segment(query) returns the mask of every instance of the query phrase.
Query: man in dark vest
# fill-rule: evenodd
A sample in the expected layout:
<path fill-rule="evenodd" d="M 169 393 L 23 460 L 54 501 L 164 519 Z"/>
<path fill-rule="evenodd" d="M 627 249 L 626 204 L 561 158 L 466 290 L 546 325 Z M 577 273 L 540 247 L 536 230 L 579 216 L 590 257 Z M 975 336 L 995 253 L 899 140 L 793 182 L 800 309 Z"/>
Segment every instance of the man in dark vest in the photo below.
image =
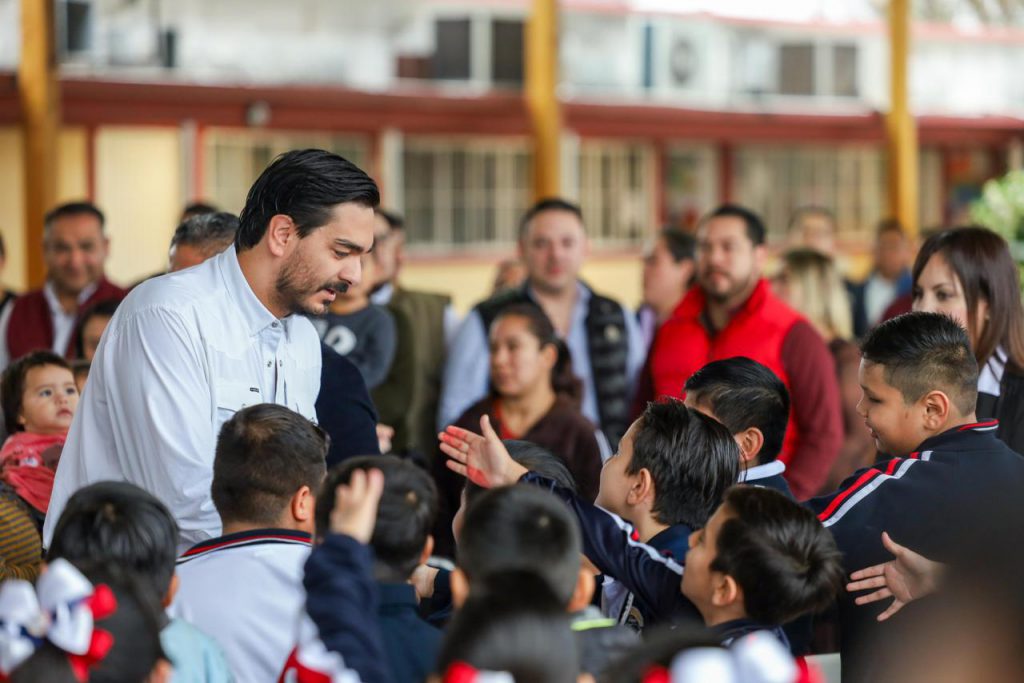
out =
<path fill-rule="evenodd" d="M 574 371 L 584 383 L 582 413 L 602 430 L 613 449 L 630 424 L 629 412 L 636 376 L 644 361 L 645 348 L 634 316 L 619 303 L 595 292 L 578 277 L 588 250 L 588 244 L 582 214 L 578 206 L 562 199 L 552 198 L 539 201 L 525 215 L 520 224 L 519 250 L 528 272 L 526 284 L 520 288 L 502 293 L 476 306 L 466 318 L 453 341 L 445 370 L 439 414 L 439 427 L 452 423 L 469 407 L 486 394 L 489 386 L 488 331 L 491 322 L 504 307 L 513 303 L 533 301 L 543 309 L 570 350 Z"/>
<path fill-rule="evenodd" d="M 104 214 L 94 205 L 87 202 L 75 202 L 59 205 L 45 216 L 43 246 L 48 279 L 41 289 L 29 292 L 15 300 L 0 320 L 0 368 L 35 349 L 47 349 L 71 357 L 75 347 L 73 335 L 79 315 L 92 306 L 103 301 L 124 298 L 126 291 L 108 282 L 104 275 L 104 266 L 109 250 L 109 239 L 104 232 Z"/>
<path fill-rule="evenodd" d="M 411 344 L 399 339 L 399 354 L 406 348 L 412 354 L 412 359 L 396 357 L 393 368 L 397 371 L 411 366 L 413 372 L 407 373 L 408 391 L 413 396 L 412 405 L 401 424 L 390 425 L 395 431 L 392 441 L 392 451 L 398 453 L 418 452 L 430 458 L 437 447 L 437 433 L 435 426 L 441 382 L 441 374 L 445 363 L 447 343 L 458 324 L 458 318 L 451 304 L 451 297 L 444 294 L 406 289 L 399 284 L 398 277 L 404 262 L 404 220 L 396 214 L 378 208 L 376 212 L 373 256 L 377 266 L 377 284 L 371 296 L 371 303 L 388 307 L 396 317 L 403 316 L 411 323 L 404 327 L 410 330 L 412 337 Z M 374 401 L 383 416 L 389 413 L 385 404 L 390 398 L 385 392 L 374 392 Z"/>

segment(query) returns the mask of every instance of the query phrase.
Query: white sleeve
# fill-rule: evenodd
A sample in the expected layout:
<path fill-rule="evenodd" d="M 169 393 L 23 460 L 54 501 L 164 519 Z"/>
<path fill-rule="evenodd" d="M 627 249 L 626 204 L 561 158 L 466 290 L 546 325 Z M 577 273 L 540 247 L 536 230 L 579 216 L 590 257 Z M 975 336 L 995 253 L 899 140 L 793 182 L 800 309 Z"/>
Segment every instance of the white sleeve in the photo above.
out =
<path fill-rule="evenodd" d="M 452 305 L 448 304 L 444 309 L 443 314 L 443 327 L 446 347 L 450 348 L 459 329 L 460 318 Z"/>
<path fill-rule="evenodd" d="M 10 319 L 14 306 L 15 300 L 10 300 L 0 313 L 0 371 L 6 368 L 11 361 L 7 344 L 7 331 L 9 327 Z"/>
<path fill-rule="evenodd" d="M 128 313 L 106 331 L 92 368 L 85 393 L 58 468 L 56 486 L 66 497 L 79 487 L 113 475 L 144 488 L 166 504 L 180 526 L 180 550 L 220 533 L 221 523 L 212 503 L 210 491 L 215 443 L 213 404 L 210 373 L 198 329 L 175 313 L 159 308 Z"/>

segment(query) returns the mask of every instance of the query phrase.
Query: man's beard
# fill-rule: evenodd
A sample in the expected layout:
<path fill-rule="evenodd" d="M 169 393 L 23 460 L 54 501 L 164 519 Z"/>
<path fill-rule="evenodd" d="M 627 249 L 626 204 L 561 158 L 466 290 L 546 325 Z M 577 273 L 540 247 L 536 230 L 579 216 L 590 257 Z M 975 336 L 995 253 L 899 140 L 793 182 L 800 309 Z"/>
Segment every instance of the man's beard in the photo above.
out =
<path fill-rule="evenodd" d="M 280 306 L 291 314 L 298 313 L 313 316 L 323 316 L 329 311 L 329 304 L 315 307 L 306 302 L 308 298 L 324 289 L 332 289 L 339 294 L 348 290 L 348 283 L 341 281 L 333 281 L 325 282 L 317 281 L 311 270 L 303 260 L 299 258 L 297 253 L 293 253 L 281 270 L 275 284 L 275 290 Z"/>
<path fill-rule="evenodd" d="M 753 272 L 749 273 L 746 278 L 740 281 L 734 280 L 731 275 L 719 272 L 726 277 L 730 286 L 723 291 L 713 290 L 704 283 L 706 278 L 703 275 L 699 280 L 706 297 L 718 303 L 725 303 L 730 301 L 740 294 L 751 288 L 752 283 L 756 281 L 756 277 Z"/>

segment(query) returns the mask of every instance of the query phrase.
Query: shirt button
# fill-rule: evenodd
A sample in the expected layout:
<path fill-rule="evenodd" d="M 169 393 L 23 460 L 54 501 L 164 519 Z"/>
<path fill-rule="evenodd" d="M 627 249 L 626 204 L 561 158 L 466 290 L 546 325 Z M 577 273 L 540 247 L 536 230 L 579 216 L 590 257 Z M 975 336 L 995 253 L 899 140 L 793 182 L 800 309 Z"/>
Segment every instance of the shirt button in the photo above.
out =
<path fill-rule="evenodd" d="M 275 328 L 279 327 L 279 323 L 275 321 L 275 322 L 272 323 L 272 327 Z"/>
<path fill-rule="evenodd" d="M 272 361 L 267 361 L 267 367 L 271 367 L 272 365 Z"/>
<path fill-rule="evenodd" d="M 279 361 L 278 364 L 279 367 L 283 366 L 283 361 Z"/>

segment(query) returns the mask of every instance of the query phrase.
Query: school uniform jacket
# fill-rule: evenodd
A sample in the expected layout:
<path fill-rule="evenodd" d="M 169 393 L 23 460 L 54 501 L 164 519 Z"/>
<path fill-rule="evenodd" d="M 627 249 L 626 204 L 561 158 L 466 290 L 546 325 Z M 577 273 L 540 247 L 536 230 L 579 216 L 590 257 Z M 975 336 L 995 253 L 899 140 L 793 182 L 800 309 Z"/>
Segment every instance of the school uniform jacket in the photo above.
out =
<path fill-rule="evenodd" d="M 999 423 L 991 421 L 963 425 L 929 438 L 905 458 L 896 458 L 856 472 L 834 493 L 807 502 L 834 537 L 843 556 L 846 573 L 892 559 L 881 543 L 881 533 L 886 530 L 893 540 L 933 560 L 948 562 L 955 558 L 959 540 L 989 516 L 990 511 L 1012 509 L 1010 504 L 1024 492 L 1024 459 L 995 437 Z M 887 601 L 860 607 L 853 604 L 854 596 L 842 591 L 839 598 L 843 681 L 870 680 L 870 643 L 890 626 L 876 623 L 875 617 L 887 606 Z M 899 622 L 902 613 L 890 621 Z"/>

